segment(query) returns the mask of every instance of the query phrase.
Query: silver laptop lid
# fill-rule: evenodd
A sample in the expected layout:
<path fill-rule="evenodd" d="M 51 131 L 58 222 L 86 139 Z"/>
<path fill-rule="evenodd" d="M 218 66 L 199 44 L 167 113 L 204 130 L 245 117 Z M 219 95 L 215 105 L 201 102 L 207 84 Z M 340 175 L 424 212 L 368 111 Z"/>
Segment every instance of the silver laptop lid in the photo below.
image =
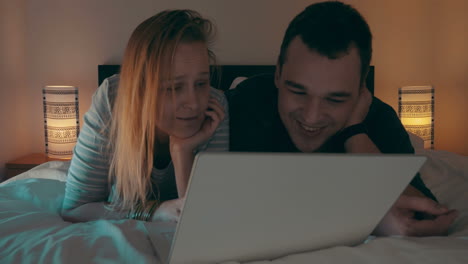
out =
<path fill-rule="evenodd" d="M 373 155 L 278 153 L 227 153 L 199 153 L 195 159 L 184 209 L 176 231 L 169 259 L 171 264 L 188 263 L 217 263 L 225 261 L 245 261 L 271 259 L 291 254 L 338 245 L 354 245 L 363 241 L 375 227 L 426 160 L 424 156 L 406 155 Z"/>

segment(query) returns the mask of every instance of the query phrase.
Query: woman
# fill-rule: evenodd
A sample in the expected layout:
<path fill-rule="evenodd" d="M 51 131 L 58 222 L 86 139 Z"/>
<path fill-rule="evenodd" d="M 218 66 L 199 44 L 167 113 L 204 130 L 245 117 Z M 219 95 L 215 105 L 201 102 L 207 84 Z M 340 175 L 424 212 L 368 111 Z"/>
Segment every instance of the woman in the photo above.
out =
<path fill-rule="evenodd" d="M 93 97 L 92 105 L 84 118 L 85 123 L 81 131 L 68 174 L 62 212 L 64 219 L 70 221 L 88 221 L 98 219 L 113 219 L 130 218 L 149 221 L 177 221 L 182 208 L 188 180 L 195 153 L 202 150 L 226 151 L 228 147 L 228 134 L 227 103 L 223 93 L 210 87 L 209 64 L 215 58 L 209 48 L 213 26 L 196 12 L 188 10 L 162 11 L 140 24 L 133 33 L 126 48 L 120 75 L 115 75 L 105 80 Z"/>

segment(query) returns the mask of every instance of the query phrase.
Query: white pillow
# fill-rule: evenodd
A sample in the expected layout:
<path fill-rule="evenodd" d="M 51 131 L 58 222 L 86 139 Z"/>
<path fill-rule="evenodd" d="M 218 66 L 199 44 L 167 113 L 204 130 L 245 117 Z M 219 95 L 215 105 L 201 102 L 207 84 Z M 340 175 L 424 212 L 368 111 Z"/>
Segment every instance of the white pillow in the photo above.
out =
<path fill-rule="evenodd" d="M 246 77 L 238 77 L 234 79 L 229 89 L 233 89 L 243 81 L 249 78 Z"/>
<path fill-rule="evenodd" d="M 408 132 L 410 139 L 412 145 L 415 150 L 420 150 L 424 149 L 424 140 L 415 134 Z"/>
<path fill-rule="evenodd" d="M 8 183 L 23 179 L 34 178 L 42 178 L 63 181 L 61 182 L 65 182 L 69 167 L 70 167 L 71 161 L 49 161 L 33 168 L 32 169 L 20 174 L 1 183 L 0 186 L 4 185 Z"/>

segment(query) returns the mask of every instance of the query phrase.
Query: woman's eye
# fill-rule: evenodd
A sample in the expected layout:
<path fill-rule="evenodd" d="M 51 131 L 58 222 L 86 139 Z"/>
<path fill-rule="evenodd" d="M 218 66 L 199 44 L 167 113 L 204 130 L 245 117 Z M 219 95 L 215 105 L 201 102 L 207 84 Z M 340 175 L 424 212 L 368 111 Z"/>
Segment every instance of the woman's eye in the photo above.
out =
<path fill-rule="evenodd" d="M 168 89 L 166 90 L 170 91 L 175 90 L 173 91 L 178 91 L 182 89 L 182 86 L 172 86 L 174 87 L 170 86 L 166 88 Z"/>
<path fill-rule="evenodd" d="M 208 82 L 204 81 L 202 82 L 197 82 L 196 85 L 198 87 L 204 87 L 208 85 Z"/>

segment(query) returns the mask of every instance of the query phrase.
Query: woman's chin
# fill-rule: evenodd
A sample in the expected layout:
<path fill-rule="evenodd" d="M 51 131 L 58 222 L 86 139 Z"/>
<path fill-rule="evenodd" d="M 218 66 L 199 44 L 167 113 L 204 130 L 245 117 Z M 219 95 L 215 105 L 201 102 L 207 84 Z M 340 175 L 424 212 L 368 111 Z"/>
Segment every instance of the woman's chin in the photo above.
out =
<path fill-rule="evenodd" d="M 185 130 L 183 131 L 179 131 L 173 134 L 173 136 L 178 137 L 176 138 L 184 139 L 189 138 L 195 135 L 198 131 L 199 130 Z"/>

